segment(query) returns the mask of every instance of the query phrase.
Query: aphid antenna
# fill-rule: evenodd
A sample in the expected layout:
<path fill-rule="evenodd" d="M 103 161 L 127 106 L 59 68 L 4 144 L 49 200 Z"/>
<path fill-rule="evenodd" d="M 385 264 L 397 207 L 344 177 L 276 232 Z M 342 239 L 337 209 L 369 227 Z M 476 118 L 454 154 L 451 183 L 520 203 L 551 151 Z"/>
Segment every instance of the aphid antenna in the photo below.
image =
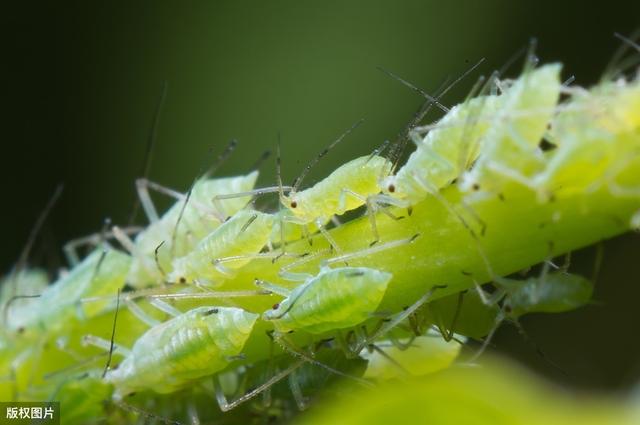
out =
<path fill-rule="evenodd" d="M 110 344 L 107 361 L 102 374 L 102 378 L 104 378 L 109 370 L 112 359 L 113 352 L 114 348 L 114 342 L 118 315 L 120 302 L 120 289 L 118 289 L 116 299 L 116 306 L 113 323 L 110 341 Z"/>
<path fill-rule="evenodd" d="M 524 74 L 529 72 L 537 66 L 540 61 L 538 57 L 535 53 L 538 43 L 537 38 L 533 37 L 529 41 L 526 51 L 526 55 L 524 64 L 522 72 Z"/>
<path fill-rule="evenodd" d="M 339 263 L 356 258 L 366 257 L 386 250 L 391 249 L 409 244 L 416 240 L 421 235 L 418 233 L 410 237 L 373 246 L 362 250 L 356 251 L 327 259 L 321 263 L 321 267 L 324 268 L 336 263 Z"/>
<path fill-rule="evenodd" d="M 291 191 L 291 187 L 282 185 L 280 161 L 280 134 L 278 131 L 278 137 L 276 161 L 276 174 L 278 185 L 274 186 L 266 187 L 243 192 L 239 192 L 230 194 L 218 195 L 213 198 L 212 202 L 219 207 L 219 200 L 231 199 L 248 196 L 258 196 L 271 193 L 278 193 L 281 200 L 284 199 L 284 191 Z"/>
<path fill-rule="evenodd" d="M 79 370 L 99 360 L 108 355 L 105 351 L 104 353 L 100 353 L 85 359 L 84 359 L 78 363 L 44 374 L 43 375 L 42 379 L 46 381 L 53 379 L 61 375 L 66 375 L 69 373 Z"/>
<path fill-rule="evenodd" d="M 195 185 L 197 181 L 197 179 L 192 182 L 192 183 L 187 193 L 185 201 L 182 205 L 173 230 L 171 238 L 171 257 L 174 258 L 175 256 L 175 252 L 177 233 L 180 224 L 182 220 L 183 216 L 192 194 Z"/>
<path fill-rule="evenodd" d="M 290 193 L 294 193 L 297 192 L 302 182 L 307 175 L 314 166 L 333 148 L 338 144 L 347 136 L 364 122 L 364 117 L 354 123 L 351 127 L 344 132 L 335 140 L 324 149 L 306 166 L 298 177 L 294 179 Z"/>
<path fill-rule="evenodd" d="M 448 77 L 438 89 L 435 97 L 429 96 L 425 96 L 426 100 L 420 107 L 409 122 L 399 134 L 390 153 L 390 159 L 393 164 L 391 174 L 396 170 L 407 142 L 409 133 L 420 123 L 435 104 L 432 99 L 439 103 L 439 100 L 461 81 L 481 65 L 486 59 L 482 58 L 450 83 L 448 83 Z"/>
<path fill-rule="evenodd" d="M 154 250 L 154 259 L 156 266 L 158 270 L 165 279 L 166 277 L 166 273 L 159 261 L 159 257 L 158 255 L 160 248 L 164 245 L 165 241 L 163 240 Z"/>
<path fill-rule="evenodd" d="M 431 108 L 432 104 L 429 100 L 427 100 L 421 104 L 414 114 L 413 118 L 409 121 L 397 135 L 394 143 L 389 151 L 388 159 L 393 163 L 390 171 L 389 169 L 389 174 L 393 174 L 398 166 L 405 148 L 408 141 L 408 134 L 426 115 Z M 439 94 L 440 91 L 444 89 L 449 82 L 451 76 L 447 76 L 437 89 L 435 94 Z M 380 176 L 380 179 L 385 178 L 384 169 Z"/>
<path fill-rule="evenodd" d="M 540 347 L 528 334 L 518 320 L 511 320 L 511 322 L 516 328 L 521 336 L 525 341 L 536 353 L 542 360 L 565 376 L 569 376 L 567 372 L 563 369 L 556 363 L 552 361 Z"/>
<path fill-rule="evenodd" d="M 168 299 L 172 300 L 183 299 L 216 299 L 249 297 L 269 295 L 274 294 L 268 290 L 239 290 L 237 291 L 212 291 L 196 293 L 157 294 L 145 295 L 146 298 L 153 299 Z"/>
<path fill-rule="evenodd" d="M 636 55 L 634 56 L 636 57 L 624 58 L 629 48 L 635 49 L 640 52 L 636 46 L 638 46 L 637 40 L 640 38 L 640 28 L 638 28 L 627 37 L 616 32 L 613 35 L 624 43 L 618 47 L 606 67 L 600 82 L 602 82 L 616 78 L 626 70 L 635 65 L 640 61 L 640 57 Z"/>
<path fill-rule="evenodd" d="M 61 183 L 56 186 L 53 194 L 50 198 L 42 211 L 37 218 L 30 232 L 26 243 L 23 248 L 15 265 L 12 269 L 9 276 L 8 281 L 11 285 L 11 291 L 12 297 L 16 295 L 17 287 L 16 277 L 25 268 L 32 249 L 38 235 L 47 218 L 63 192 L 64 187 Z"/>
<path fill-rule="evenodd" d="M 38 294 L 33 294 L 35 295 L 14 295 L 9 298 L 3 307 L 3 323 L 8 323 L 9 316 L 9 312 L 11 305 L 12 304 L 16 301 L 22 299 L 31 299 L 38 298 L 42 295 Z"/>
<path fill-rule="evenodd" d="M 432 104 L 436 106 L 440 109 L 445 113 L 448 113 L 450 109 L 439 102 L 438 98 L 433 96 L 429 94 L 425 91 L 406 80 L 394 73 L 378 65 L 377 69 L 381 71 L 391 78 L 396 80 L 416 92 L 420 95 L 425 98 Z"/>
<path fill-rule="evenodd" d="M 216 159 L 209 167 L 201 176 L 202 179 L 207 178 L 215 174 L 215 173 L 223 163 L 227 160 L 237 147 L 238 143 L 237 139 L 232 139 L 227 145 L 224 150 L 220 153 Z"/>
<path fill-rule="evenodd" d="M 144 179 L 148 178 L 151 168 L 153 157 L 153 153 L 155 149 L 159 124 L 162 110 L 165 102 L 168 88 L 168 83 L 165 79 L 163 83 L 160 96 L 156 105 L 149 134 L 147 140 L 147 144 L 140 174 Z M 140 207 L 141 201 L 139 196 L 135 196 L 133 205 L 129 217 L 128 224 L 131 225 L 134 223 Z"/>
<path fill-rule="evenodd" d="M 561 84 L 562 88 L 560 89 L 567 89 L 570 85 L 574 83 L 576 79 L 575 75 L 571 75 Z"/>
<path fill-rule="evenodd" d="M 260 169 L 263 164 L 271 155 L 271 151 L 269 150 L 265 150 L 260 156 L 252 165 L 249 169 L 250 171 L 254 171 Z"/>
<path fill-rule="evenodd" d="M 517 49 L 505 62 L 498 70 L 498 75 L 503 75 L 513 66 L 516 61 L 520 59 L 521 56 L 525 55 L 530 47 L 529 42 L 527 44 Z"/>

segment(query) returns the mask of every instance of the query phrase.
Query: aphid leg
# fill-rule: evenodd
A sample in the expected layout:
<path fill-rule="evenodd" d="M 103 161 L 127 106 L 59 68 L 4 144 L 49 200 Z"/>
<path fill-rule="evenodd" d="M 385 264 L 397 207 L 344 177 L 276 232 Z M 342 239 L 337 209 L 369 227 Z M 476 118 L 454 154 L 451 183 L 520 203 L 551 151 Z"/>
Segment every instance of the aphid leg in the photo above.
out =
<path fill-rule="evenodd" d="M 134 301 L 127 297 L 125 297 L 124 302 L 128 310 L 138 319 L 150 327 L 156 326 L 161 322 L 147 314 L 141 307 L 137 305 Z"/>
<path fill-rule="evenodd" d="M 63 247 L 63 251 L 68 264 L 73 267 L 80 263 L 79 249 L 86 246 L 93 247 L 97 246 L 107 240 L 115 238 L 113 231 L 106 231 L 104 232 L 98 232 L 88 235 L 70 240 Z M 139 232 L 142 228 L 138 226 L 128 226 L 120 229 L 124 234 L 130 236 Z"/>
<path fill-rule="evenodd" d="M 491 293 L 487 293 L 478 282 L 474 280 L 474 286 L 478 294 L 481 301 L 487 306 L 494 306 L 497 304 L 506 296 L 507 292 L 503 289 L 499 288 L 495 292 Z"/>
<path fill-rule="evenodd" d="M 145 294 L 144 296 L 150 299 L 165 299 L 169 300 L 186 299 L 220 299 L 235 298 L 259 296 L 272 295 L 272 292 L 264 290 L 240 290 L 236 291 L 212 291 L 192 293 L 158 294 Z"/>
<path fill-rule="evenodd" d="M 326 229 L 323 221 L 321 218 L 317 218 L 315 222 L 316 227 L 318 228 L 320 232 L 323 236 L 329 243 L 336 253 L 340 254 L 342 251 L 336 241 Z"/>
<path fill-rule="evenodd" d="M 458 297 L 455 312 L 448 329 L 440 319 L 436 325 L 437 330 L 441 334 L 443 339 L 447 342 L 451 341 L 454 337 L 455 331 L 464 300 L 464 295 L 466 291 L 462 291 L 458 293 Z"/>
<path fill-rule="evenodd" d="M 369 219 L 374 240 L 369 244 L 372 246 L 379 242 L 380 239 L 375 215 L 377 211 L 376 212 L 375 204 L 372 197 L 365 197 L 347 188 L 343 188 L 339 198 L 339 202 L 338 211 L 342 211 L 345 209 L 346 199 L 346 195 L 350 195 L 365 204 L 367 209 L 367 215 Z"/>
<path fill-rule="evenodd" d="M 235 400 L 230 402 L 227 399 L 223 391 L 220 383 L 218 379 L 214 377 L 214 384 L 216 400 L 220 408 L 223 412 L 229 411 L 241 404 L 249 400 L 270 388 L 275 384 L 286 377 L 303 364 L 305 360 L 298 360 L 287 368 L 272 377 L 264 383 Z"/>
<path fill-rule="evenodd" d="M 294 357 L 304 360 L 304 361 L 319 367 L 339 376 L 353 380 L 365 386 L 371 386 L 370 382 L 364 379 L 345 373 L 323 363 L 315 359 L 304 352 L 293 343 L 286 335 L 275 332 L 273 334 L 274 341 L 286 352 Z"/>
<path fill-rule="evenodd" d="M 143 209 L 151 224 L 159 219 L 157 211 L 149 195 L 149 188 L 159 193 L 180 201 L 186 201 L 188 195 L 151 181 L 145 178 L 136 179 L 136 185 Z M 222 222 L 224 220 L 220 218 L 212 208 L 201 203 L 190 200 L 190 205 L 197 209 L 203 213 L 214 217 Z M 148 201 L 142 200 L 142 196 L 148 199 Z"/>
<path fill-rule="evenodd" d="M 292 291 L 287 288 L 256 278 L 254 281 L 255 285 L 260 287 L 267 291 L 284 297 L 288 297 Z"/>
<path fill-rule="evenodd" d="M 308 399 L 304 397 L 300 386 L 298 381 L 298 377 L 295 370 L 288 376 L 288 383 L 297 406 L 300 411 L 305 410 L 308 406 Z"/>
<path fill-rule="evenodd" d="M 153 223 L 159 220 L 159 216 L 154 204 L 149 193 L 149 189 L 153 189 L 158 192 L 174 198 L 178 200 L 184 199 L 184 194 L 151 181 L 146 178 L 140 178 L 135 180 L 136 189 L 140 202 L 147 217 L 150 223 Z"/>
<path fill-rule="evenodd" d="M 111 341 L 102 338 L 91 334 L 83 336 L 82 341 L 83 345 L 91 345 L 108 352 L 111 350 L 112 345 Z M 113 344 L 113 354 L 117 354 L 125 357 L 131 355 L 131 351 L 128 349 L 118 344 Z"/>
<path fill-rule="evenodd" d="M 246 260 L 267 259 L 274 260 L 278 259 L 284 256 L 289 257 L 298 258 L 299 255 L 290 253 L 286 253 L 266 252 L 268 253 L 246 254 L 238 255 L 226 257 L 219 258 L 212 261 L 213 265 L 222 273 L 232 273 L 232 270 L 221 265 L 224 263 Z"/>
<path fill-rule="evenodd" d="M 388 321 L 362 344 L 358 347 L 358 351 L 370 344 L 374 344 L 376 340 L 385 335 L 391 330 L 397 326 L 415 312 L 415 311 L 432 298 L 433 294 L 436 290 L 446 288 L 444 285 L 436 285 L 428 291 L 413 304 L 390 320 Z"/>
<path fill-rule="evenodd" d="M 369 346 L 373 352 L 374 351 L 378 353 L 390 363 L 399 370 L 401 374 L 406 376 L 410 376 L 410 372 L 405 368 L 396 360 L 376 344 L 370 344 Z M 404 349 L 408 348 L 407 345 Z"/>
<path fill-rule="evenodd" d="M 130 237 L 124 230 L 117 226 L 113 226 L 112 231 L 113 235 L 118 242 L 133 256 L 143 265 L 150 271 L 155 270 L 155 265 L 149 263 L 152 262 L 146 256 L 141 253 L 133 241 Z"/>
<path fill-rule="evenodd" d="M 187 403 L 187 415 L 189 419 L 191 425 L 200 425 L 201 423 L 198 413 L 197 408 L 194 402 L 191 401 Z"/>
<path fill-rule="evenodd" d="M 497 330 L 500 326 L 504 319 L 504 316 L 501 309 L 500 313 L 496 318 L 495 324 L 489 333 L 485 338 L 481 346 L 471 358 L 466 362 L 469 364 L 474 364 L 478 359 L 486 350 L 490 344 Z"/>
<path fill-rule="evenodd" d="M 309 273 L 291 272 L 290 270 L 294 269 L 300 266 L 332 252 L 330 248 L 315 252 L 311 254 L 303 254 L 300 259 L 292 262 L 280 268 L 278 275 L 282 278 L 289 281 L 298 282 L 303 282 L 314 276 Z"/>
<path fill-rule="evenodd" d="M 171 305 L 159 299 L 151 299 L 149 302 L 152 306 L 161 311 L 172 317 L 176 317 L 182 314 L 182 312 Z"/>

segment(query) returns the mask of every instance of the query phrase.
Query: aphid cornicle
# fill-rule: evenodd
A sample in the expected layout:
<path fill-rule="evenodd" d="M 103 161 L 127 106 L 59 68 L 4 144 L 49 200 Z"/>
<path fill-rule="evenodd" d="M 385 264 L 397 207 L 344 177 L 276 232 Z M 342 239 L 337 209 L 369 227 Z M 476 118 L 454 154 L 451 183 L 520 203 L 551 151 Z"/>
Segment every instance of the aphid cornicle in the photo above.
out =
<path fill-rule="evenodd" d="M 160 393 L 168 393 L 176 391 L 203 377 L 214 374 L 225 368 L 233 357 L 240 354 L 259 316 L 238 308 L 226 307 L 198 307 L 154 327 L 138 338 L 131 350 L 118 367 L 106 373 L 105 380 L 115 386 L 114 398 L 118 400 L 130 393 L 143 390 L 150 390 Z"/>
<path fill-rule="evenodd" d="M 170 282 L 192 283 L 193 282 L 208 286 L 214 286 L 223 280 L 227 279 L 233 271 L 247 264 L 269 241 L 275 219 L 272 215 L 252 210 L 241 210 L 231 218 L 200 241 L 188 255 L 177 259 L 173 263 L 173 271 L 167 276 Z M 234 261 L 230 261 L 223 264 L 217 261 L 234 257 Z"/>
<path fill-rule="evenodd" d="M 263 320 L 272 322 L 276 330 L 282 334 L 292 330 L 298 330 L 316 334 L 354 326 L 370 318 L 377 308 L 383 298 L 392 275 L 383 271 L 362 267 L 343 267 L 333 269 L 325 268 L 317 275 L 310 278 L 303 284 L 295 288 L 285 299 L 263 314 Z"/>
<path fill-rule="evenodd" d="M 187 203 L 186 195 L 175 193 L 180 199 L 165 214 L 158 218 L 156 214 L 150 213 L 151 224 L 132 241 L 116 229 L 116 238 L 133 254 L 134 260 L 127 282 L 134 287 L 142 287 L 164 282 L 165 278 L 162 274 L 171 272 L 173 259 L 189 254 L 196 244 L 219 226 L 224 219 L 219 217 L 218 209 L 223 208 L 226 214 L 233 214 L 245 207 L 250 200 L 249 196 L 236 197 L 220 200 L 216 205 L 211 201 L 215 195 L 230 194 L 252 190 L 258 177 L 258 172 L 254 171 L 246 175 L 222 178 L 200 179 L 194 184 Z"/>

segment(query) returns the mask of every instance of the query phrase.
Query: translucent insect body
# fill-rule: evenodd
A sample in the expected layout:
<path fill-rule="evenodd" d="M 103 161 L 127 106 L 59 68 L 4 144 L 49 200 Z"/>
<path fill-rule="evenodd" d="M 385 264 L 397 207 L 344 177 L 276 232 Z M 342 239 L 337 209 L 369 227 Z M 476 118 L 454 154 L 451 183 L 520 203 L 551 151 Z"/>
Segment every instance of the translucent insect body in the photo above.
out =
<path fill-rule="evenodd" d="M 200 241 L 191 253 L 174 261 L 173 266 L 173 272 L 168 275 L 168 280 L 172 282 L 191 283 L 195 282 L 203 285 L 214 286 L 231 275 L 233 271 L 248 263 L 269 241 L 275 219 L 272 215 L 251 210 L 242 210 Z M 222 263 L 225 258 L 234 260 Z"/>
<path fill-rule="evenodd" d="M 291 330 L 298 330 L 316 334 L 338 329 L 352 327 L 370 318 L 377 308 L 383 297 L 392 276 L 390 273 L 363 267 L 343 267 L 334 269 L 324 269 L 316 276 L 310 278 L 303 284 L 297 287 L 281 302 L 263 314 L 263 320 L 271 321 L 278 332 L 285 333 Z"/>
<path fill-rule="evenodd" d="M 224 307 L 198 307 L 152 328 L 139 338 L 117 369 L 109 371 L 104 379 L 115 386 L 114 398 L 119 399 L 128 394 L 140 390 L 152 390 L 159 393 L 167 393 L 175 391 L 205 376 L 212 375 L 226 367 L 232 357 L 240 354 L 259 315 L 236 308 Z"/>

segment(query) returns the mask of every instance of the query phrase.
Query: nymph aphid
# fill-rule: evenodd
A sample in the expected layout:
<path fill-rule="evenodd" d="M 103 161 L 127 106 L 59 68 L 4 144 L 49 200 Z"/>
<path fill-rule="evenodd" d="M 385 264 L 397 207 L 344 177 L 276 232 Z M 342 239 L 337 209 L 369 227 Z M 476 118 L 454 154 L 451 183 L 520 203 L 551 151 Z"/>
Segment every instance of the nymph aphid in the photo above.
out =
<path fill-rule="evenodd" d="M 303 180 L 314 165 L 331 149 L 359 125 L 361 121 L 354 125 L 318 155 L 303 171 L 294 181 L 288 194 L 280 189 L 279 195 L 281 204 L 292 213 L 284 219 L 286 223 L 292 223 L 306 227 L 310 224 L 314 224 L 337 252 L 341 250 L 323 225 L 334 215 L 340 215 L 369 203 L 370 196 L 380 193 L 378 178 L 381 174 L 385 174 L 391 169 L 391 163 L 376 152 L 370 155 L 360 157 L 350 161 L 337 168 L 334 172 L 310 188 L 299 190 Z M 279 153 L 278 154 L 278 182 L 282 189 Z M 367 208 L 373 218 L 373 208 Z"/>
<path fill-rule="evenodd" d="M 258 172 L 254 171 L 245 176 L 208 179 L 199 179 L 192 188 L 189 196 L 173 191 L 164 191 L 180 199 L 161 218 L 155 213 L 151 212 L 149 216 L 151 224 L 132 241 L 117 228 L 113 228 L 115 235 L 125 248 L 131 252 L 134 260 L 127 282 L 136 288 L 164 282 L 167 277 L 162 274 L 171 272 L 173 259 L 186 255 L 196 246 L 198 242 L 219 226 L 223 220 L 218 216 L 216 207 L 211 201 L 214 195 L 242 192 L 252 189 L 258 177 Z M 218 202 L 224 206 L 225 213 L 234 214 L 245 206 L 250 199 L 249 197 L 237 197 Z M 155 211 L 147 207 L 145 211 Z"/>
<path fill-rule="evenodd" d="M 270 321 L 278 332 L 283 334 L 292 330 L 297 330 L 317 334 L 339 329 L 351 327 L 368 319 L 377 308 L 385 292 L 392 275 L 386 272 L 362 267 L 342 267 L 333 269 L 324 269 L 317 275 L 310 278 L 291 291 L 260 281 L 256 281 L 259 285 L 273 292 L 285 295 L 285 299 L 263 314 L 263 320 Z"/>
<path fill-rule="evenodd" d="M 117 400 L 135 391 L 150 390 L 160 393 L 173 392 L 186 386 L 205 376 L 212 375 L 228 366 L 231 360 L 241 352 L 259 316 L 237 308 L 225 307 L 198 307 L 154 327 L 138 339 L 130 351 L 119 348 L 126 354 L 124 359 L 116 369 L 108 371 L 105 376 L 105 381 L 115 386 L 114 398 Z"/>
<path fill-rule="evenodd" d="M 169 282 L 188 283 L 195 283 L 207 286 L 215 286 L 232 275 L 233 271 L 243 266 L 257 256 L 269 240 L 274 222 L 274 216 L 249 209 L 240 211 L 200 241 L 189 254 L 174 261 L 172 265 L 173 270 L 167 277 Z M 226 257 L 234 261 L 225 261 Z"/>

